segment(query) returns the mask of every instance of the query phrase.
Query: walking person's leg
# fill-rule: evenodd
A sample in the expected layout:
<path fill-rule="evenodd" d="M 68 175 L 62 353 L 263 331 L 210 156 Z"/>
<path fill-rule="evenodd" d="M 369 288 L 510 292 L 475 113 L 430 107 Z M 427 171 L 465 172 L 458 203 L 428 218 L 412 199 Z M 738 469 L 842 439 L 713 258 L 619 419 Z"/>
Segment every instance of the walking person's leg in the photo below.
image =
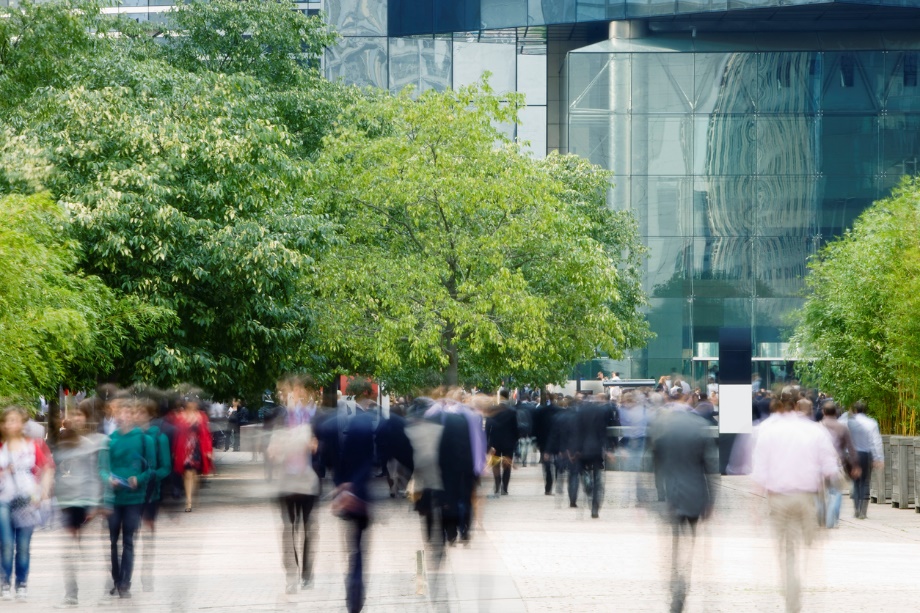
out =
<path fill-rule="evenodd" d="M 301 588 L 306 588 L 311 587 L 313 579 L 313 559 L 312 555 L 315 548 L 315 532 L 314 523 L 311 518 L 312 512 L 318 497 L 311 495 L 303 495 L 300 501 L 300 514 L 302 522 L 303 538 L 301 564 Z"/>
<path fill-rule="evenodd" d="M 14 550 L 13 531 L 11 513 L 11 508 L 9 504 L 0 504 L 0 576 L 0 588 L 3 598 L 12 598 L 11 585 L 13 569 L 13 556 Z"/>
<path fill-rule="evenodd" d="M 356 517 L 349 520 L 349 567 L 346 582 L 346 601 L 348 613 L 359 613 L 363 608 L 365 600 L 365 588 L 363 574 L 363 537 L 368 525 L 368 517 Z"/>
<path fill-rule="evenodd" d="M 25 598 L 30 565 L 30 547 L 33 530 L 33 526 L 14 528 L 15 552 L 15 572 L 16 594 L 17 598 Z"/>
<path fill-rule="evenodd" d="M 193 507 L 193 500 L 196 490 L 198 479 L 198 475 L 196 471 L 191 469 L 186 469 L 183 474 L 183 482 L 186 501 L 186 512 L 190 512 Z"/>
<path fill-rule="evenodd" d="M 111 589 L 110 594 L 114 595 L 117 591 L 121 583 L 121 564 L 118 546 L 119 540 L 119 536 L 122 530 L 124 507 L 119 505 L 114 505 L 107 519 L 109 528 L 110 550 L 111 574 L 114 587 Z"/>
<path fill-rule="evenodd" d="M 117 585 L 120 597 L 129 598 L 134 564 L 135 550 L 134 546 L 135 538 L 140 527 L 142 508 L 142 504 L 134 504 L 122 506 L 122 535 L 123 545 L 121 565 L 120 583 Z"/>

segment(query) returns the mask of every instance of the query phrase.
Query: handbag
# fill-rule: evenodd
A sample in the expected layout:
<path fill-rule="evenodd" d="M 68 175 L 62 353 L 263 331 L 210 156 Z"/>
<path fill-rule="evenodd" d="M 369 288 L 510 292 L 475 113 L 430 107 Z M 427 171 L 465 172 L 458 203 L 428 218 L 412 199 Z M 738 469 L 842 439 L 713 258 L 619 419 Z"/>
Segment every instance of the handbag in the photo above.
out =
<path fill-rule="evenodd" d="M 32 528 L 42 525 L 42 516 L 38 506 L 33 503 L 31 497 L 21 496 L 17 496 L 10 502 L 11 518 L 13 527 L 17 529 L 26 528 Z"/>

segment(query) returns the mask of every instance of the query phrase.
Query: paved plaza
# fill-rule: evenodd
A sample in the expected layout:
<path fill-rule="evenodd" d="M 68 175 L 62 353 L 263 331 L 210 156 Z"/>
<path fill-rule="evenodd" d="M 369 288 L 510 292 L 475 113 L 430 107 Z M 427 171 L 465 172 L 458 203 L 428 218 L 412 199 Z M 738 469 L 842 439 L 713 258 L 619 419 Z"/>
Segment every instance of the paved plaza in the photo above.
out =
<path fill-rule="evenodd" d="M 606 501 L 598 520 L 581 508 L 571 510 L 561 496 L 544 496 L 539 468 L 531 466 L 513 471 L 509 496 L 482 500 L 480 522 L 470 547 L 449 548 L 441 574 L 427 569 L 427 593 L 441 595 L 439 602 L 417 593 L 426 587 L 419 579 L 417 553 L 422 547 L 419 519 L 406 502 L 382 498 L 376 506 L 369 544 L 367 613 L 442 611 L 469 612 L 668 611 L 669 530 L 659 522 L 647 474 L 637 484 L 633 473 L 606 473 Z M 249 453 L 218 453 L 218 473 L 203 492 L 200 505 L 191 513 L 182 513 L 181 505 L 168 509 L 161 516 L 153 570 L 153 591 L 143 591 L 141 560 L 136 567 L 131 601 L 106 596 L 108 542 L 98 519 L 88 527 L 80 583 L 80 609 L 155 611 L 344 611 L 344 573 L 346 562 L 341 521 L 332 516 L 326 502 L 314 512 L 318 530 L 314 588 L 286 597 L 279 553 L 280 516 L 269 497 L 259 464 L 250 462 Z M 856 521 L 846 500 L 839 529 L 824 532 L 809 554 L 803 611 L 854 612 L 879 610 L 912 611 L 920 609 L 917 571 L 920 566 L 920 514 L 871 504 L 868 520 Z M 746 477 L 721 477 L 714 516 L 702 527 L 695 551 L 687 612 L 783 611 L 777 560 L 763 501 Z M 36 532 L 33 542 L 29 600 L 25 603 L 2 603 L 3 610 L 44 611 L 63 600 L 60 553 L 64 535 L 60 530 Z"/>

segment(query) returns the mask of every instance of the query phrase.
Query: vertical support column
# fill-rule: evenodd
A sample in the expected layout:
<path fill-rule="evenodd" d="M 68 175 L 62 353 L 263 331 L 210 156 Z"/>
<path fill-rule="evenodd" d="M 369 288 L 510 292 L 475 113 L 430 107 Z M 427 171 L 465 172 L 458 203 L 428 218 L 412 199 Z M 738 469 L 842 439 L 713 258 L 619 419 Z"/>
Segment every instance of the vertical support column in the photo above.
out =
<path fill-rule="evenodd" d="M 719 339 L 719 367 L 720 375 L 719 398 L 719 428 L 720 470 L 722 474 L 727 474 L 727 468 L 735 439 L 738 434 L 749 434 L 753 431 L 752 412 L 751 360 L 752 356 L 751 329 L 748 327 L 730 328 L 720 328 Z"/>

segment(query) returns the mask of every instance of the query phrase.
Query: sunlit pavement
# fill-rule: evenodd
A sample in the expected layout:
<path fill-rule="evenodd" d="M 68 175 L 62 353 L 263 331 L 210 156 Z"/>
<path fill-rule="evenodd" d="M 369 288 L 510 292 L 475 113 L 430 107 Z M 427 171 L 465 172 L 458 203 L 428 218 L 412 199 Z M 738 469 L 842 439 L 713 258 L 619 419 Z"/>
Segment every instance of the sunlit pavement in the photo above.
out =
<path fill-rule="evenodd" d="M 366 578 L 368 587 L 366 612 L 454 611 L 459 612 L 668 611 L 669 532 L 660 523 L 648 475 L 641 477 L 638 498 L 635 474 L 610 472 L 606 476 L 606 501 L 597 520 L 591 518 L 582 501 L 575 510 L 560 496 L 544 496 L 540 468 L 531 466 L 513 471 L 509 496 L 481 501 L 480 523 L 469 547 L 450 547 L 440 573 L 429 562 L 420 578 L 417 553 L 422 547 L 419 519 L 405 500 L 379 499 L 370 533 Z M 159 520 L 152 591 L 143 590 L 141 560 L 146 542 L 141 538 L 130 601 L 106 595 L 108 540 L 98 519 L 86 528 L 78 610 L 201 611 L 343 611 L 346 556 L 341 521 L 331 515 L 326 501 L 313 513 L 319 530 L 313 588 L 286 596 L 279 551 L 280 514 L 268 499 L 272 490 L 263 480 L 261 464 L 250 462 L 250 453 L 218 453 L 219 475 L 212 477 L 193 513 L 183 513 L 179 504 L 163 512 Z M 920 611 L 920 516 L 912 510 L 896 510 L 887 505 L 869 505 L 869 520 L 852 520 L 851 504 L 845 498 L 839 529 L 824 531 L 808 556 L 803 611 L 857 612 L 874 610 Z M 696 544 L 687 612 L 783 611 L 778 564 L 763 501 L 746 477 L 722 477 L 714 516 L 702 527 Z M 64 598 L 60 553 L 64 536 L 58 529 L 34 534 L 28 601 L 0 604 L 3 610 L 46 611 Z"/>

